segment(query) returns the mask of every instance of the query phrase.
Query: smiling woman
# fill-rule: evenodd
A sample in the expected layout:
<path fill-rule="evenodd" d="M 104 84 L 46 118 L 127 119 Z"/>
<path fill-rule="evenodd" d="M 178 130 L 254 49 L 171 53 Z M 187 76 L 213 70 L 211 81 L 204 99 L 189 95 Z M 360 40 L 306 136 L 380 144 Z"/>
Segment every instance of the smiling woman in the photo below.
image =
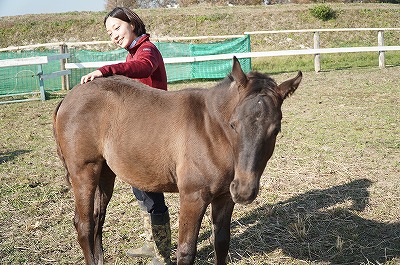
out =
<path fill-rule="evenodd" d="M 161 54 L 154 44 L 149 41 L 150 36 L 146 33 L 146 29 L 144 23 L 136 13 L 126 8 L 121 7 L 117 7 L 107 14 L 104 20 L 104 25 L 112 41 L 120 47 L 125 49 L 129 52 L 126 58 L 126 62 L 117 64 L 104 66 L 86 75 L 81 78 L 81 84 L 85 83 L 99 77 L 103 77 L 113 75 L 122 75 L 139 80 L 141 82 L 152 87 L 165 90 L 167 89 L 167 78 L 163 59 Z"/>

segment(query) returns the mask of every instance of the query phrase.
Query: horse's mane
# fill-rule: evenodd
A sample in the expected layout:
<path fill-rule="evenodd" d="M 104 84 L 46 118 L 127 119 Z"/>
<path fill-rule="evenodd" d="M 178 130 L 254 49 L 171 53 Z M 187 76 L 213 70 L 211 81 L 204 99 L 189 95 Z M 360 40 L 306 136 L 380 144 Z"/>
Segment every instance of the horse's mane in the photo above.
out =
<path fill-rule="evenodd" d="M 252 87 L 252 91 L 249 92 L 252 93 L 257 93 L 264 92 L 264 90 L 273 90 L 277 85 L 277 84 L 274 79 L 269 76 L 269 75 L 265 74 L 255 71 L 251 71 L 246 75 L 249 81 L 253 83 Z M 223 88 L 230 85 L 229 84 L 234 80 L 231 74 L 229 74 L 221 81 L 215 85 L 215 89 L 216 88 L 222 87 Z"/>
<path fill-rule="evenodd" d="M 253 82 L 253 92 L 259 93 L 260 92 L 264 92 L 262 91 L 266 89 L 269 90 L 273 90 L 277 85 L 277 84 L 274 79 L 269 76 L 266 74 L 261 73 L 259 72 L 253 71 L 249 73 L 248 72 L 247 76 L 250 81 Z"/>
<path fill-rule="evenodd" d="M 93 81 L 109 83 L 105 86 L 105 90 L 113 92 L 118 94 L 129 95 L 127 94 L 142 93 L 137 90 L 145 90 L 150 88 L 150 87 L 136 80 L 127 77 L 115 75 L 105 78 L 100 78 Z M 267 75 L 256 71 L 251 71 L 246 75 L 249 81 L 253 83 L 252 87 L 252 91 L 249 91 L 249 93 L 258 93 L 265 92 L 269 90 L 273 90 L 277 85 L 274 79 Z M 230 84 L 234 80 L 230 73 L 226 77 L 216 84 L 213 88 L 216 89 L 226 89 Z M 153 93 L 158 93 L 163 91 L 156 89 L 149 89 Z M 198 91 L 196 90 L 204 91 L 204 89 L 200 88 L 192 88 L 188 90 Z M 131 89 L 134 87 L 136 89 Z"/>
<path fill-rule="evenodd" d="M 233 79 L 229 73 L 228 75 L 214 86 L 214 88 L 226 88 L 233 80 Z"/>

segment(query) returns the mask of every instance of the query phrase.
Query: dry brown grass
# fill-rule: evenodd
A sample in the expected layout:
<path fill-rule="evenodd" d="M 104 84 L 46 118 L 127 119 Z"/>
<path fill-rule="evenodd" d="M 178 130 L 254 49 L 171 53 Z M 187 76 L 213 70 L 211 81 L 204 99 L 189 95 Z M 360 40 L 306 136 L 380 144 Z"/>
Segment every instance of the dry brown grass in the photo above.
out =
<path fill-rule="evenodd" d="M 384 69 L 359 69 L 306 74 L 298 91 L 284 103 L 282 131 L 277 142 L 276 150 L 266 169 L 257 201 L 247 206 L 236 205 L 232 221 L 232 238 L 229 259 L 230 264 L 396 264 L 400 264 L 400 187 L 398 179 L 400 171 L 400 119 L 399 114 L 400 82 L 400 67 Z M 59 99 L 53 99 L 42 102 L 37 102 L 0 105 L 0 258 L 3 264 L 83 264 L 82 254 L 76 240 L 76 233 L 72 223 L 74 207 L 72 193 L 66 189 L 63 179 L 64 172 L 56 154 L 51 128 L 51 114 Z M 124 253 L 128 248 L 140 245 L 142 229 L 139 213 L 128 185 L 117 180 L 114 196 L 109 206 L 105 225 L 104 244 L 107 264 L 144 264 L 145 260 L 129 259 Z M 212 264 L 213 254 L 210 239 L 210 218 L 205 216 L 200 234 L 196 264 Z M 170 207 L 174 246 L 176 247 L 179 208 L 177 194 L 167 194 L 167 202 Z M 279 83 L 295 73 L 273 76 Z M 188 84 L 175 84 L 170 89 L 182 89 Z M 209 86 L 213 83 L 199 84 L 190 84 Z"/>
<path fill-rule="evenodd" d="M 328 3 L 337 14 L 336 19 L 327 21 L 319 20 L 311 15 L 310 10 L 316 4 L 294 4 L 261 6 L 215 6 L 207 4 L 175 9 L 144 9 L 136 10 L 146 24 L 146 28 L 152 37 L 174 37 L 212 35 L 235 35 L 250 31 L 328 28 L 364 28 L 400 27 L 400 6 L 392 4 L 354 3 L 356 4 Z M 18 46 L 41 43 L 109 40 L 103 26 L 103 18 L 107 12 L 70 12 L 59 14 L 45 14 L 4 17 L 0 17 L 0 47 Z M 305 47 L 313 47 L 313 36 L 310 32 L 302 34 L 276 34 L 252 36 L 252 51 L 259 51 Z M 376 32 L 341 32 L 339 33 L 321 34 L 321 47 L 328 47 L 339 44 L 356 44 L 366 46 L 377 43 Z M 398 45 L 399 39 L 398 32 L 385 33 L 385 45 Z"/>

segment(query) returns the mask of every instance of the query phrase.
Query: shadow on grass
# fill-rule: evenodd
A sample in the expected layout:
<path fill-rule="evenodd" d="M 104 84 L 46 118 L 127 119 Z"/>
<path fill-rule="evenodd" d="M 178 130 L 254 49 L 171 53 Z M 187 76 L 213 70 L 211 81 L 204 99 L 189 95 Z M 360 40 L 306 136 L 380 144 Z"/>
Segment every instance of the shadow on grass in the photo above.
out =
<path fill-rule="evenodd" d="M 0 164 L 10 161 L 16 158 L 17 156 L 30 152 L 30 150 L 15 150 L 17 151 L 6 152 L 0 153 Z"/>
<path fill-rule="evenodd" d="M 369 196 L 368 187 L 373 183 L 367 179 L 360 179 L 346 184 L 323 190 L 314 190 L 294 197 L 286 201 L 272 205 L 266 204 L 258 208 L 245 217 L 232 221 L 232 235 L 230 251 L 230 256 L 233 261 L 242 259 L 242 257 L 256 256 L 260 254 L 270 253 L 277 249 L 281 249 L 285 255 L 301 260 L 329 262 L 333 264 L 379 264 L 400 256 L 400 223 L 383 223 L 362 218 L 356 213 L 363 211 L 368 203 Z M 208 256 L 212 251 L 211 246 L 199 250 L 199 255 Z"/>

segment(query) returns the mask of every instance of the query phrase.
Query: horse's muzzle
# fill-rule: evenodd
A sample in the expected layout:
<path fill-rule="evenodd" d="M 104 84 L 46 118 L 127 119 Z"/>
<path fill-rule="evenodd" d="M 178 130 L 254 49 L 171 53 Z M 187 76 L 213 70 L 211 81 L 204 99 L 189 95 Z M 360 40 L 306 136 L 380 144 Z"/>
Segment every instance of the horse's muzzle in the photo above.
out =
<path fill-rule="evenodd" d="M 259 181 L 254 181 L 245 184 L 240 181 L 234 179 L 231 183 L 230 186 L 230 191 L 232 198 L 232 199 L 235 203 L 242 204 L 249 204 L 254 201 L 254 200 L 258 194 L 259 188 Z"/>

